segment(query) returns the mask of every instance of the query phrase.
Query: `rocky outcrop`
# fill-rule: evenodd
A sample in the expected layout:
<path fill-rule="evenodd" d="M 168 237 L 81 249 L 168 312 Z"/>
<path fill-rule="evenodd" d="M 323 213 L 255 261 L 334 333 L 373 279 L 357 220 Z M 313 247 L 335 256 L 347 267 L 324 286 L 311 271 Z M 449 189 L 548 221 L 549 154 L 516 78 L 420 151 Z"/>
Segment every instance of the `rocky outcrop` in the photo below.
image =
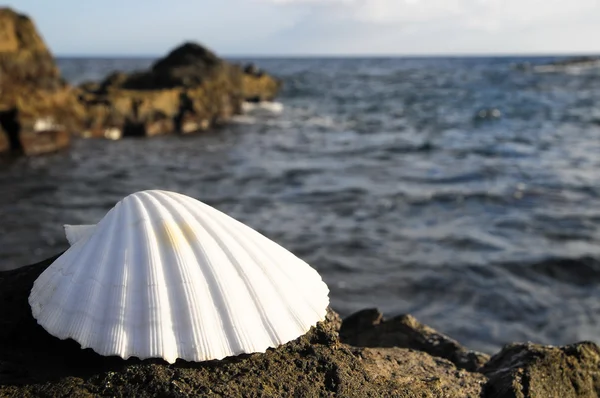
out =
<path fill-rule="evenodd" d="M 160 59 L 148 70 L 128 74 L 114 73 L 98 84 L 86 83 L 80 86 L 82 93 L 80 97 L 89 114 L 85 136 L 106 136 L 107 132 L 117 130 L 124 136 L 149 136 L 174 132 L 187 133 L 205 130 L 213 126 L 227 121 L 234 115 L 240 113 L 243 101 L 256 98 L 270 99 L 277 93 L 280 83 L 268 74 L 250 74 L 218 57 L 211 51 L 197 43 L 185 43 L 172 51 L 165 57 Z"/>
<path fill-rule="evenodd" d="M 340 337 L 343 342 L 354 346 L 369 347 L 396 347 L 407 348 L 422 351 L 434 356 L 450 360 L 457 368 L 476 371 L 489 359 L 488 355 L 468 350 L 452 339 L 419 322 L 412 315 L 402 315 L 385 321 L 382 314 L 376 309 L 367 309 L 358 312 L 345 319 L 340 330 Z"/>
<path fill-rule="evenodd" d="M 490 379 L 485 387 L 486 396 L 491 398 L 562 397 L 598 397 L 600 393 L 600 349 L 596 344 L 586 342 L 563 347 L 556 347 L 531 344 L 515 344 L 507 346 L 487 363 L 481 372 Z"/>
<path fill-rule="evenodd" d="M 513 64 L 511 68 L 525 72 L 550 73 L 562 73 L 571 71 L 578 72 L 585 70 L 597 69 L 600 68 L 600 57 L 596 56 L 579 56 L 575 57 L 571 57 L 557 60 L 548 63 L 540 64 L 534 64 L 528 62 Z"/>
<path fill-rule="evenodd" d="M 590 342 L 561 348 L 524 344 L 508 346 L 482 366 L 488 357 L 467 350 L 454 341 L 408 316 L 404 316 L 385 321 L 377 310 L 364 310 L 341 322 L 337 314 L 330 310 L 325 320 L 298 339 L 266 352 L 227 358 L 223 360 L 194 363 L 179 360 L 171 365 L 161 360 L 138 360 L 99 356 L 89 349 L 83 350 L 72 340 L 61 341 L 49 335 L 32 318 L 27 298 L 33 282 L 54 259 L 50 259 L 34 265 L 0 273 L 0 397 L 38 396 L 240 396 L 259 397 L 282 396 L 400 397 L 592 397 L 600 393 L 600 349 Z"/>
<path fill-rule="evenodd" d="M 76 126 L 82 111 L 72 90 L 62 79 L 52 56 L 29 18 L 6 8 L 0 8 L 0 123 L 4 137 L 1 141 L 9 142 L 10 149 L 30 154 L 36 154 L 52 151 L 66 147 L 69 143 L 68 131 Z"/>
<path fill-rule="evenodd" d="M 68 146 L 71 134 L 87 137 L 101 137 L 117 139 L 123 136 L 151 136 L 175 132 L 186 133 L 201 131 L 227 121 L 234 115 L 241 112 L 243 100 L 265 100 L 274 98 L 280 85 L 279 81 L 258 70 L 244 70 L 239 66 L 228 63 L 206 48 L 194 43 L 185 43 L 157 61 L 149 70 L 127 74 L 116 72 L 108 76 L 101 82 L 84 84 L 74 89 L 64 82 L 54 60 L 30 19 L 7 8 L 0 8 L 0 127 L 0 152 L 10 149 L 32 155 L 56 150 Z"/>
<path fill-rule="evenodd" d="M 242 79 L 242 91 L 246 101 L 253 102 L 272 101 L 275 97 L 281 87 L 281 82 L 273 78 L 258 68 L 253 64 L 249 64 L 244 67 Z"/>

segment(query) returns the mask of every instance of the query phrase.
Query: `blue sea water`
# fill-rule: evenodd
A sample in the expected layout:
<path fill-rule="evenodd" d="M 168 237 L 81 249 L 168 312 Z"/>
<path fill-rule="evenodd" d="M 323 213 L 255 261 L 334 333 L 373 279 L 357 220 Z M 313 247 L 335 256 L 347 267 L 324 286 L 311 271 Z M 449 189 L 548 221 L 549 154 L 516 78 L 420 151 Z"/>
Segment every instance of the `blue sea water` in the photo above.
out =
<path fill-rule="evenodd" d="M 600 341 L 600 220 L 600 69 L 569 69 L 540 73 L 513 68 L 518 63 L 543 64 L 557 59 L 549 58 L 313 58 L 234 60 L 253 62 L 285 81 L 278 105 L 251 110 L 219 130 L 187 137 L 173 136 L 115 141 L 77 140 L 69 151 L 42 157 L 5 160 L 0 163 L 0 267 L 8 269 L 39 261 L 67 247 L 61 224 L 94 223 L 122 197 L 136 190 L 156 188 L 178 191 L 209 203 L 262 232 L 313 265 L 330 285 L 332 306 L 344 316 L 366 307 L 378 307 L 389 316 L 408 312 L 471 348 L 491 352 L 510 341 L 562 344 L 583 340 Z M 148 67 L 152 59 L 62 59 L 57 60 L 64 76 L 73 83 L 101 78 L 113 70 L 130 70 Z"/>

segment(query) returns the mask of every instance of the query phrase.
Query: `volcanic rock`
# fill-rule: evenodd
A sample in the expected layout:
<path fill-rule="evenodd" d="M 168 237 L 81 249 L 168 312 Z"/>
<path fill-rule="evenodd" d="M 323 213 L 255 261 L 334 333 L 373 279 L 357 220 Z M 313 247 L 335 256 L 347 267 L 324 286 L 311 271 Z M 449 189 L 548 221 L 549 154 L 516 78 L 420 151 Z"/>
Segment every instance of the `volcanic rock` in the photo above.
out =
<path fill-rule="evenodd" d="M 344 319 L 340 331 L 341 342 L 355 346 L 366 347 L 400 347 L 422 351 L 436 357 L 444 358 L 452 362 L 456 367 L 470 371 L 475 371 L 489 359 L 488 355 L 466 349 L 456 341 L 419 322 L 412 315 L 401 315 L 385 321 L 382 314 L 376 309 L 367 309 L 358 312 Z"/>
<path fill-rule="evenodd" d="M 335 325 L 337 316 L 331 310 L 326 319 L 300 338 L 267 352 L 230 357 L 223 360 L 194 363 L 179 360 L 173 366 L 161 360 L 122 359 L 115 357 L 102 357 L 89 349 L 81 350 L 78 344 L 71 340 L 62 341 L 49 335 L 33 318 L 27 301 L 28 295 L 35 279 L 55 259 L 51 259 L 20 269 L 0 273 L 0 397 L 39 396 L 251 396 L 300 396 L 383 397 L 387 396 L 408 397 L 479 397 L 486 378 L 482 375 L 458 369 L 449 361 L 420 352 L 396 348 L 365 349 L 348 346 L 339 341 Z"/>
<path fill-rule="evenodd" d="M 492 398 L 577 397 L 586 397 L 590 398 L 600 396 L 600 349 L 596 344 L 587 342 L 561 347 L 544 346 L 533 344 L 512 344 L 505 347 L 497 354 L 483 367 L 482 372 L 490 379 L 485 387 L 485 396 Z"/>
<path fill-rule="evenodd" d="M 554 347 L 525 344 L 509 345 L 481 367 L 486 358 L 467 350 L 454 341 L 406 315 L 386 321 L 378 310 L 364 310 L 345 319 L 340 329 L 339 316 L 329 308 L 327 318 L 298 339 L 266 352 L 229 357 L 222 360 L 193 363 L 180 360 L 171 365 L 159 359 L 145 360 L 102 357 L 89 349 L 81 350 L 76 341 L 53 338 L 33 319 L 27 300 L 33 282 L 56 257 L 26 267 L 0 273 L 0 397 L 42 396 L 174 396 L 238 396 L 259 397 L 282 396 L 397 397 L 596 397 L 600 391 L 600 348 L 591 342 L 564 347 Z"/>

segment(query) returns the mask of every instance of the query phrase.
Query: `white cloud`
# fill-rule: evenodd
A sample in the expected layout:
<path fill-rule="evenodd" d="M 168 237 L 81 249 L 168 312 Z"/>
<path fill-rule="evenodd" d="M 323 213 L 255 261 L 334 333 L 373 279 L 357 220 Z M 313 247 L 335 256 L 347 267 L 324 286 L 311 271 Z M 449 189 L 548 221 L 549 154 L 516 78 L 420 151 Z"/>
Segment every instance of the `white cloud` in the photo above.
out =
<path fill-rule="evenodd" d="M 365 52 L 380 51 L 391 53 L 420 51 L 416 52 L 531 52 L 600 51 L 600 45 L 596 39 L 600 34 L 600 0 L 255 0 L 264 2 L 287 9 L 291 18 L 297 17 L 293 28 L 279 33 L 283 39 L 295 41 L 297 45 L 326 52 L 326 45 L 334 45 L 337 51 Z"/>
<path fill-rule="evenodd" d="M 261 0 L 278 5 L 299 5 L 311 7 L 317 11 L 327 8 L 341 13 L 345 17 L 350 16 L 359 20 L 375 22 L 408 22 L 424 21 L 441 18 L 469 18 L 480 19 L 491 22 L 507 21 L 522 22 L 562 19 L 594 12 L 600 19 L 600 2 L 596 0 Z"/>

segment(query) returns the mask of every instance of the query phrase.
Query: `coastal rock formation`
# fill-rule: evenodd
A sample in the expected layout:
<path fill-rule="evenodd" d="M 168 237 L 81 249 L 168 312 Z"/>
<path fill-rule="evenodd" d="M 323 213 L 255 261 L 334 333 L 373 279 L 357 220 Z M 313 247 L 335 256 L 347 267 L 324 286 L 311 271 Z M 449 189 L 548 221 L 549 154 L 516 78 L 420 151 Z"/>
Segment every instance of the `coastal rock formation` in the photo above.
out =
<path fill-rule="evenodd" d="M 80 99 L 88 111 L 88 117 L 85 136 L 107 136 L 107 132 L 117 129 L 125 136 L 148 136 L 178 132 L 183 134 L 204 130 L 228 120 L 234 115 L 240 113 L 243 101 L 257 98 L 270 99 L 276 94 L 280 84 L 277 80 L 266 74 L 246 74 L 239 66 L 231 64 L 218 57 L 211 51 L 197 43 L 186 43 L 172 50 L 166 57 L 160 59 L 148 70 L 126 74 L 117 72 L 110 75 L 103 81 L 97 84 L 87 83 L 80 86 L 81 93 Z"/>
<path fill-rule="evenodd" d="M 83 350 L 72 340 L 63 341 L 50 336 L 33 319 L 27 300 L 29 292 L 36 278 L 55 258 L 34 265 L 0 273 L 0 397 L 38 396 L 250 396 L 431 397 L 554 397 L 596 396 L 600 391 L 600 350 L 595 344 L 585 343 L 561 348 L 522 344 L 508 346 L 481 367 L 488 357 L 467 351 L 456 342 L 407 316 L 385 321 L 377 310 L 366 310 L 349 317 L 340 324 L 339 316 L 330 310 L 325 321 L 320 323 L 305 335 L 289 343 L 266 352 L 227 358 L 223 360 L 194 363 L 179 360 L 172 366 L 161 360 L 143 360 L 99 356 L 89 349 Z"/>
<path fill-rule="evenodd" d="M 530 344 L 514 344 L 506 346 L 502 351 L 494 356 L 481 371 L 490 379 L 485 388 L 486 396 L 493 398 L 508 397 L 514 398 L 527 397 L 598 397 L 600 393 L 600 349 L 596 344 L 586 342 L 563 347 L 555 347 Z"/>
<path fill-rule="evenodd" d="M 70 87 L 61 79 L 59 71 L 51 55 L 30 19 L 7 8 L 0 8 L 0 123 L 4 136 L 2 140 L 8 142 L 10 149 L 22 151 L 26 154 L 37 154 L 56 150 L 69 145 L 69 130 L 76 126 L 82 111 Z M 0 150 L 7 147 L 0 145 Z"/>
<path fill-rule="evenodd" d="M 596 56 L 575 56 L 577 57 L 572 57 L 560 59 L 546 63 L 540 64 L 532 64 L 531 62 L 517 63 L 512 65 L 512 68 L 518 70 L 526 72 L 547 73 L 563 73 L 571 71 L 578 73 L 587 70 L 594 70 L 600 68 L 600 57 Z"/>
<path fill-rule="evenodd" d="M 385 321 L 382 314 L 376 309 L 367 309 L 358 312 L 344 319 L 340 332 L 340 337 L 343 342 L 354 346 L 369 347 L 402 347 L 422 351 L 434 356 L 447 359 L 458 368 L 470 371 L 476 371 L 489 359 L 488 355 L 474 351 L 470 351 L 463 347 L 459 343 L 427 326 L 420 323 L 411 315 L 402 315 Z"/>
<path fill-rule="evenodd" d="M 116 139 L 126 136 L 150 136 L 175 132 L 186 133 L 201 131 L 227 121 L 234 115 L 241 112 L 243 100 L 267 100 L 275 97 L 281 82 L 266 74 L 257 70 L 247 71 L 220 58 L 206 48 L 194 43 L 183 44 L 158 61 L 148 70 L 129 74 L 114 72 L 98 83 L 87 83 L 73 89 L 62 78 L 54 60 L 30 19 L 7 8 L 0 8 L 0 152 L 11 149 L 31 155 L 53 151 L 68 146 L 71 134 L 87 137 L 101 137 Z"/>
<path fill-rule="evenodd" d="M 273 101 L 281 86 L 281 82 L 273 78 L 258 68 L 253 64 L 249 64 L 244 67 L 242 79 L 242 89 L 245 100 L 251 102 Z"/>

